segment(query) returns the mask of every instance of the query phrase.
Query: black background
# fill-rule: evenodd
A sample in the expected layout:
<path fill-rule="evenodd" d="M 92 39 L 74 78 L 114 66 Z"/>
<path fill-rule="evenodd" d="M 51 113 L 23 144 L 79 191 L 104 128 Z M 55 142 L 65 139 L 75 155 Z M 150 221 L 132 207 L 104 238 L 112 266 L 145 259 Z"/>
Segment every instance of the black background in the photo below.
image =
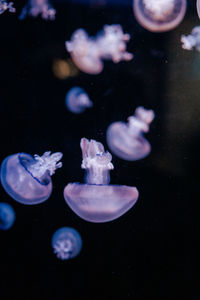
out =
<path fill-rule="evenodd" d="M 172 31 L 160 34 L 148 32 L 137 23 L 133 14 L 131 1 L 124 1 L 124 5 L 106 4 L 106 1 L 88 1 L 84 4 L 65 0 L 52 3 L 57 10 L 56 21 L 46 21 L 39 18 L 19 21 L 18 16 L 26 1 L 14 1 L 18 13 L 14 14 L 6 12 L 0 16 L 0 106 L 1 160 L 12 153 L 25 152 L 40 155 L 47 150 L 63 152 L 63 166 L 53 177 L 53 191 L 51 197 L 45 202 L 39 205 L 27 206 L 17 203 L 0 187 L 0 201 L 11 203 L 16 212 L 16 222 L 9 231 L 0 232 L 0 294 L 2 299 L 51 299 L 61 300 L 74 298 L 101 299 L 200 299 L 199 282 L 199 173 L 200 161 L 199 157 L 200 143 L 200 54 L 196 51 L 186 51 L 181 48 L 180 34 L 189 34 L 192 28 L 200 23 L 196 12 L 195 1 L 190 0 L 185 18 L 179 26 Z M 107 148 L 105 136 L 106 129 L 111 122 L 121 120 L 125 121 L 139 105 L 154 110 L 156 116 L 147 137 L 152 146 L 152 152 L 146 159 L 135 162 L 126 162 L 113 155 L 113 163 L 115 168 L 111 173 L 111 183 L 136 186 L 140 193 L 139 200 L 130 211 L 115 221 L 102 224 L 89 223 L 81 219 L 70 210 L 63 198 L 63 190 L 67 183 L 76 181 L 83 182 L 83 171 L 80 167 L 81 161 L 80 139 L 84 137 L 99 140 Z M 131 34 L 131 39 L 127 46 L 129 52 L 135 53 L 132 61 L 115 64 L 110 61 L 105 61 L 103 73 L 96 75 L 90 75 L 77 71 L 77 75 L 61 79 L 56 76 L 53 66 L 60 59 L 69 62 L 70 56 L 65 47 L 65 43 L 77 28 L 85 28 L 93 37 L 105 24 L 121 24 L 125 32 Z M 64 226 L 75 227 L 83 238 L 83 246 L 81 254 L 70 261 L 59 261 L 53 253 L 51 246 L 51 237 L 56 230 Z M 94 104 L 93 108 L 80 115 L 75 115 L 66 110 L 64 99 L 66 92 L 75 85 L 84 88 L 88 93 Z"/>

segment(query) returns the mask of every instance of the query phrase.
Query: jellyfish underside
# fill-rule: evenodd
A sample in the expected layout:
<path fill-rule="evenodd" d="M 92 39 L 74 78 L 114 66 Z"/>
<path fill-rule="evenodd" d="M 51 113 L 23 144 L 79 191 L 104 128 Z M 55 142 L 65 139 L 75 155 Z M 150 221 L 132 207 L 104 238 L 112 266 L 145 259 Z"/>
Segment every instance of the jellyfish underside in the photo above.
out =
<path fill-rule="evenodd" d="M 49 170 L 42 167 L 40 162 L 39 162 L 34 158 L 30 155 L 25 153 L 19 153 L 7 157 L 3 162 L 1 166 L 1 181 L 2 185 L 8 194 L 14 199 L 18 202 L 28 205 L 37 204 L 43 202 L 48 199 L 52 191 L 52 183 L 50 175 Z M 58 167 L 54 165 L 55 169 Z"/>
<path fill-rule="evenodd" d="M 171 30 L 178 26 L 183 19 L 186 11 L 186 0 L 134 0 L 133 5 L 134 13 L 137 20 L 142 26 L 150 31 L 156 32 L 160 32 L 167 31 Z"/>
<path fill-rule="evenodd" d="M 79 234 L 74 228 L 68 227 L 64 227 L 59 229 L 53 235 L 51 243 L 54 250 L 54 252 L 59 259 L 63 260 L 67 260 L 75 257 L 80 253 L 82 246 L 82 240 Z"/>
<path fill-rule="evenodd" d="M 78 114 L 84 112 L 86 108 L 88 108 L 92 106 L 93 105 L 87 94 L 82 88 L 78 87 L 74 87 L 67 93 L 66 98 L 66 105 L 68 109 L 69 110 L 74 113 Z"/>
<path fill-rule="evenodd" d="M 192 50 L 194 48 L 198 51 L 200 52 L 200 26 L 197 26 L 193 28 L 191 34 L 187 36 L 185 35 L 183 35 L 181 36 L 182 48 L 186 50 Z"/>
<path fill-rule="evenodd" d="M 85 184 L 77 183 L 69 183 L 64 190 L 64 196 L 65 200 L 69 206 L 78 216 L 87 221 L 92 222 L 107 222 L 116 219 L 125 213 L 136 203 L 139 194 L 135 187 L 116 185 L 109 185 L 110 178 L 109 174 L 109 170 L 113 169 L 113 166 L 111 162 L 112 157 L 109 152 L 105 152 L 102 144 L 93 140 L 89 141 L 84 138 L 81 141 L 81 146 L 83 159 L 81 167 L 86 170 Z"/>
<path fill-rule="evenodd" d="M 12 206 L 7 203 L 0 202 L 0 229 L 3 230 L 7 230 L 11 228 L 15 220 L 15 213 L 12 207 Z"/>
<path fill-rule="evenodd" d="M 33 16 L 31 17 L 36 17 L 41 14 L 41 17 L 46 20 L 54 20 L 55 18 L 56 11 L 55 10 L 49 2 L 48 0 L 28 0 L 28 2 L 24 7 L 19 17 L 20 20 L 22 20 L 28 15 Z"/>

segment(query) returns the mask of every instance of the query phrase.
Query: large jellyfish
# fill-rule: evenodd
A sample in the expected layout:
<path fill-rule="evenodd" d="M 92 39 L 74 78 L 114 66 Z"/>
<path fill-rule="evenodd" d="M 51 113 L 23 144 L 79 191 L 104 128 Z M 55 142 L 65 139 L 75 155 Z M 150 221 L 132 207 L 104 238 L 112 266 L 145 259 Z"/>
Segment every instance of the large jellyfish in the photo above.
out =
<path fill-rule="evenodd" d="M 154 114 L 153 110 L 147 110 L 142 107 L 138 107 L 135 111 L 135 115 L 128 118 L 128 124 L 121 122 L 115 122 L 110 125 L 107 130 L 107 143 L 111 151 L 117 156 L 125 160 L 132 161 L 138 160 L 144 158 L 149 154 L 151 150 L 151 146 L 148 141 L 144 138 L 143 133 L 149 132 L 149 126 L 154 118 Z"/>
<path fill-rule="evenodd" d="M 84 112 L 86 108 L 89 108 L 93 106 L 93 104 L 89 97 L 85 91 L 85 90 L 79 87 L 74 87 L 68 91 L 66 95 L 65 102 L 68 109 L 69 110 L 74 113 L 78 114 Z"/>
<path fill-rule="evenodd" d="M 167 31 L 171 30 L 178 26 L 183 19 L 186 11 L 186 0 L 133 0 L 133 8 L 135 16 L 137 20 L 142 26 L 150 31 L 156 32 L 160 32 Z"/>
<path fill-rule="evenodd" d="M 181 36 L 182 48 L 186 50 L 192 50 L 194 48 L 198 51 L 200 52 L 200 26 L 197 26 L 193 28 L 190 35 L 186 36 L 187 35 L 183 35 Z"/>
<path fill-rule="evenodd" d="M 34 17 L 36 17 L 41 14 L 41 17 L 46 20 L 54 20 L 55 18 L 56 11 L 53 7 L 49 2 L 49 0 L 28 0 L 28 2 L 24 7 L 22 10 L 21 14 L 19 15 L 19 19 L 22 20 L 28 15 Z"/>
<path fill-rule="evenodd" d="M 56 169 L 60 168 L 63 164 L 61 162 L 57 162 L 62 158 L 62 153 L 58 152 L 53 154 L 49 151 L 43 154 L 42 156 L 34 155 L 34 157 L 28 154 L 24 153 L 19 153 L 11 155 L 5 158 L 1 166 L 1 181 L 2 185 L 8 194 L 14 199 L 18 202 L 29 205 L 36 204 L 43 202 L 48 199 L 52 191 L 52 185 L 51 176 L 55 173 Z"/>
<path fill-rule="evenodd" d="M 83 158 L 81 167 L 86 170 L 85 180 L 86 184 L 76 183 L 69 183 L 64 190 L 64 197 L 66 202 L 69 206 L 78 216 L 87 221 L 92 222 L 107 222 L 116 219 L 124 214 L 136 203 L 139 194 L 137 189 L 133 187 L 121 185 L 109 185 L 110 179 L 109 171 L 114 168 L 111 162 L 112 157 L 109 152 L 105 152 L 102 144 L 94 140 L 89 140 L 83 137 L 80 144 L 82 151 L 82 158 Z"/>
<path fill-rule="evenodd" d="M 105 25 L 102 32 L 98 33 L 96 37 L 93 38 L 88 36 L 87 32 L 83 29 L 79 29 L 74 32 L 70 41 L 65 42 L 66 48 L 70 53 L 70 54 L 74 62 L 78 67 L 81 71 L 91 74 L 99 74 L 103 69 L 103 59 L 110 59 L 116 63 L 122 60 L 130 61 L 134 56 L 130 53 L 126 52 L 126 43 L 130 38 L 130 34 L 124 34 L 121 25 Z"/>
<path fill-rule="evenodd" d="M 80 252 L 82 248 L 82 240 L 80 234 L 74 228 L 68 227 L 63 227 L 59 229 L 53 234 L 53 235 L 51 243 L 53 248 L 54 252 L 59 259 L 63 260 L 67 260 L 76 257 Z"/>
<path fill-rule="evenodd" d="M 13 6 L 13 2 L 8 2 L 5 0 L 0 0 L 0 14 L 4 13 L 7 9 L 8 11 L 13 13 L 17 11 L 16 10 Z"/>
<path fill-rule="evenodd" d="M 15 212 L 11 205 L 10 205 L 7 203 L 0 202 L 0 229 L 2 230 L 6 230 L 10 229 L 13 225 L 15 220 Z"/>

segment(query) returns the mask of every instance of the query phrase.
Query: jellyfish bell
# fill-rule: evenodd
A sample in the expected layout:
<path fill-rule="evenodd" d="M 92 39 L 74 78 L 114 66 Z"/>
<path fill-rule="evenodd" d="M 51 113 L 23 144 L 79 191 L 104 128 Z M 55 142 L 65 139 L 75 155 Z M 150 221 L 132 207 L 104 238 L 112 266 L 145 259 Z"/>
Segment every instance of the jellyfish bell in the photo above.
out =
<path fill-rule="evenodd" d="M 41 203 L 48 199 L 50 197 L 52 190 L 52 184 L 51 177 L 55 172 L 56 169 L 61 167 L 63 163 L 58 162 L 62 157 L 62 153 L 57 152 L 53 154 L 49 151 L 44 153 L 41 157 L 37 155 L 32 156 L 26 153 L 19 153 L 11 155 L 5 158 L 1 166 L 1 181 L 2 185 L 7 193 L 15 200 L 23 204 L 30 205 Z"/>
<path fill-rule="evenodd" d="M 86 73 L 91 74 L 100 74 L 103 69 L 103 64 L 99 56 L 99 51 L 97 46 L 94 40 L 89 37 L 86 31 L 82 29 L 77 29 L 73 34 L 70 41 L 67 41 L 65 44 L 67 50 L 70 54 L 74 62 L 78 67 L 80 70 Z"/>
<path fill-rule="evenodd" d="M 65 102 L 68 109 L 69 110 L 74 113 L 78 114 L 84 112 L 86 108 L 89 108 L 93 106 L 93 104 L 89 97 L 85 91 L 85 90 L 79 87 L 74 87 L 68 91 L 66 95 Z"/>
<path fill-rule="evenodd" d="M 102 144 L 94 140 L 90 141 L 82 137 L 81 142 L 82 156 L 83 158 L 81 167 L 86 170 L 85 180 L 86 184 L 76 183 L 69 183 L 64 190 L 64 197 L 67 204 L 78 216 L 87 221 L 98 223 L 111 221 L 120 217 L 133 207 L 137 200 L 139 195 L 138 190 L 134 187 L 119 185 L 109 185 L 110 179 L 109 171 L 115 168 L 111 162 L 112 157 L 109 152 L 105 152 Z"/>
<path fill-rule="evenodd" d="M 168 31 L 173 29 L 179 25 L 183 19 L 185 14 L 187 5 L 186 0 L 133 0 L 133 8 L 135 16 L 138 22 L 145 28 L 150 31 L 155 32 L 161 32 Z"/>
<path fill-rule="evenodd" d="M 0 205 L 0 229 L 2 230 L 6 230 L 10 229 L 13 225 L 15 221 L 15 212 L 11 205 L 7 203 L 1 202 Z"/>
<path fill-rule="evenodd" d="M 149 154 L 151 150 L 151 146 L 149 142 L 144 138 L 143 133 L 149 132 L 149 124 L 153 121 L 154 117 L 154 112 L 151 110 L 147 110 L 142 107 L 138 107 L 135 112 L 135 115 L 128 118 L 128 123 L 120 122 L 114 122 L 108 127 L 106 135 L 107 141 L 108 146 L 113 153 L 120 158 L 125 160 L 132 161 L 138 160 L 144 158 Z"/>
<path fill-rule="evenodd" d="M 80 252 L 82 248 L 82 239 L 78 231 L 73 228 L 69 227 L 62 227 L 55 232 L 52 237 L 51 244 L 55 254 L 56 254 L 57 258 L 61 259 L 62 260 L 67 260 L 76 257 Z"/>

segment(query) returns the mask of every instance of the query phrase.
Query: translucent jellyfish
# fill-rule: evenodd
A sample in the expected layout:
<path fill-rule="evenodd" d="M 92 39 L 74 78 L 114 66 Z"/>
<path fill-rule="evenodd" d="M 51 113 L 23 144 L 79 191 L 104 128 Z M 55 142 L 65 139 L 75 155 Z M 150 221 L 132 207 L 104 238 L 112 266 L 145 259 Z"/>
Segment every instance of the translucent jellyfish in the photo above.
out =
<path fill-rule="evenodd" d="M 135 16 L 137 20 L 142 26 L 150 31 L 156 32 L 160 32 L 167 31 L 171 30 L 178 26 L 183 19 L 186 11 L 186 0 L 133 0 L 133 8 Z"/>
<path fill-rule="evenodd" d="M 59 229 L 53 234 L 53 235 L 51 243 L 53 248 L 54 252 L 59 259 L 63 260 L 67 260 L 76 257 L 80 252 L 82 248 L 82 240 L 80 234 L 74 228 L 68 227 L 63 227 Z"/>
<path fill-rule="evenodd" d="M 53 7 L 49 2 L 49 0 L 28 0 L 28 2 L 24 7 L 22 10 L 21 14 L 19 15 L 19 19 L 22 20 L 28 15 L 34 17 L 36 17 L 41 14 L 41 17 L 46 20 L 54 20 L 55 18 L 56 11 Z"/>
<path fill-rule="evenodd" d="M 197 0 L 196 4 L 197 6 L 197 12 L 200 19 L 200 0 Z"/>
<path fill-rule="evenodd" d="M 34 155 L 34 157 L 28 154 L 24 153 L 19 153 L 11 155 L 5 158 L 1 166 L 1 181 L 2 185 L 8 194 L 14 199 L 18 202 L 29 205 L 36 204 L 43 202 L 48 199 L 51 194 L 52 190 L 52 185 L 51 176 L 55 173 L 56 169 L 60 168 L 63 164 L 61 162 L 57 162 L 62 158 L 62 153 L 58 152 L 53 154 L 49 151 L 43 154 L 42 156 Z"/>
<path fill-rule="evenodd" d="M 110 59 L 116 63 L 122 60 L 130 61 L 134 56 L 130 53 L 126 52 L 126 43 L 130 38 L 129 34 L 124 34 L 121 25 L 105 25 L 102 32 L 98 33 L 96 37 L 89 37 L 87 33 L 84 29 L 79 29 L 74 32 L 70 41 L 65 42 L 66 48 L 69 52 L 74 62 L 78 67 L 81 71 L 91 74 L 99 74 L 103 69 L 103 59 Z"/>
<path fill-rule="evenodd" d="M 117 156 L 125 160 L 132 161 L 138 160 L 144 158 L 149 154 L 151 150 L 151 146 L 148 141 L 144 138 L 143 133 L 147 133 L 149 130 L 149 126 L 154 118 L 154 114 L 153 110 L 147 110 L 142 107 L 138 107 L 135 111 L 135 115 L 128 118 L 128 123 L 120 122 L 115 122 L 110 125 L 107 130 L 107 143 L 111 151 Z"/>
<path fill-rule="evenodd" d="M 186 50 L 192 50 L 194 48 L 198 51 L 200 51 L 200 26 L 197 26 L 193 28 L 191 34 L 187 36 L 185 35 L 183 35 L 181 36 L 182 48 Z"/>
<path fill-rule="evenodd" d="M 65 102 L 68 109 L 69 110 L 74 113 L 78 114 L 84 112 L 86 108 L 89 108 L 93 106 L 93 104 L 89 97 L 85 91 L 85 90 L 79 87 L 72 87 L 74 88 L 70 89 L 66 95 Z"/>
<path fill-rule="evenodd" d="M 4 13 L 7 9 L 8 11 L 13 13 L 17 11 L 16 10 L 13 6 L 13 2 L 8 2 L 5 0 L 0 0 L 0 14 Z"/>
<path fill-rule="evenodd" d="M 85 180 L 85 184 L 77 183 L 69 183 L 64 190 L 64 197 L 66 202 L 69 206 L 78 216 L 87 221 L 92 222 L 107 222 L 116 219 L 124 214 L 136 203 L 139 194 L 137 188 L 123 185 L 109 185 L 110 179 L 109 171 L 114 168 L 111 162 L 112 157 L 109 152 L 105 152 L 102 144 L 94 140 L 88 140 L 82 137 L 80 145 L 82 150 L 82 159 L 83 157 L 81 168 L 86 169 Z"/>
<path fill-rule="evenodd" d="M 4 202 L 0 203 L 0 229 L 2 230 L 6 230 L 10 229 L 13 225 L 15 220 L 15 214 L 14 210 L 11 205 L 7 204 L 9 203 L 2 203 Z"/>

